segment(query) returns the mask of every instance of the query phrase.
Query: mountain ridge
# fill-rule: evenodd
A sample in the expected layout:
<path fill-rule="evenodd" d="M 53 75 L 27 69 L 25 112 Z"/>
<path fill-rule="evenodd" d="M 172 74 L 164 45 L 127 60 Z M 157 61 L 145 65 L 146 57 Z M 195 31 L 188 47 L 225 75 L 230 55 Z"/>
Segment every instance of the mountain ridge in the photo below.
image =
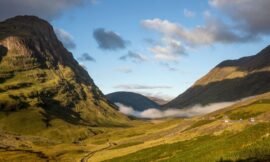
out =
<path fill-rule="evenodd" d="M 227 60 L 222 62 L 215 67 L 208 73 L 200 79 L 194 83 L 191 87 L 174 99 L 168 103 L 163 106 L 165 107 L 184 108 L 191 107 L 197 104 L 204 105 L 220 102 L 229 102 L 238 100 L 243 98 L 261 94 L 265 93 L 270 91 L 270 47 L 269 45 L 257 54 L 252 56 L 245 57 L 235 60 Z M 247 86 L 250 89 L 246 89 Z"/>
<path fill-rule="evenodd" d="M 71 127 L 76 127 L 106 125 L 120 125 L 129 119 L 117 111 L 115 106 L 108 101 L 103 94 L 95 84 L 84 68 L 82 68 L 69 51 L 65 49 L 63 45 L 57 38 L 52 26 L 46 21 L 34 16 L 17 16 L 0 23 L 0 119 L 0 128 L 9 131 L 25 134 L 41 134 L 47 137 L 53 135 L 50 133 L 46 133 L 46 131 L 64 126 Z M 28 124 L 35 122 L 39 126 L 33 127 Z M 66 132 L 57 132 L 62 136 Z M 86 133 L 88 128 L 83 128 Z M 32 127 L 27 129 L 21 128 Z M 30 114 L 31 118 L 27 118 Z"/>

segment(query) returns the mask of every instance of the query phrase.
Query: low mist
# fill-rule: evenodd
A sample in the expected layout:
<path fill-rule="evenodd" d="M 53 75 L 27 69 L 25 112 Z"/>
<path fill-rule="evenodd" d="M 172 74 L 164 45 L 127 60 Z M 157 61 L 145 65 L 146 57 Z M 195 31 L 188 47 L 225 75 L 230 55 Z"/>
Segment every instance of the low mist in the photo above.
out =
<path fill-rule="evenodd" d="M 119 107 L 119 111 L 123 113 L 124 114 L 137 117 L 140 118 L 145 118 L 154 119 L 170 117 L 192 117 L 194 116 L 206 114 L 232 105 L 237 102 L 235 101 L 233 102 L 225 102 L 215 103 L 204 106 L 200 105 L 196 105 L 192 107 L 183 109 L 170 108 L 165 110 L 161 110 L 154 108 L 150 108 L 143 111 L 142 112 L 134 110 L 132 107 L 119 103 L 114 103 Z"/>

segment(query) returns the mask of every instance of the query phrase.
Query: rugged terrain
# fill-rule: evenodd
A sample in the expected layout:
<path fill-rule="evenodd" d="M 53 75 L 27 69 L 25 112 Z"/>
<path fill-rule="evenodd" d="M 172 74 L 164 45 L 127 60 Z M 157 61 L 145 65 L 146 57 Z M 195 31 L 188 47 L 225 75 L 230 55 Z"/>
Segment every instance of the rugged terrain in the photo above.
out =
<path fill-rule="evenodd" d="M 260 54 L 235 61 L 227 61 L 219 65 L 211 72 L 195 84 L 202 87 L 213 84 L 217 84 L 216 86 L 192 92 L 197 95 L 191 100 L 183 100 L 186 105 L 193 104 L 190 102 L 205 104 L 218 101 L 226 101 L 254 95 L 233 105 L 205 115 L 188 118 L 171 118 L 156 120 L 147 120 L 129 119 L 118 112 L 113 104 L 109 103 L 105 97 L 95 85 L 93 81 L 84 69 L 74 60 L 72 56 L 57 39 L 52 28 L 47 22 L 36 17 L 28 16 L 19 16 L 0 23 L 0 150 L 0 161 L 56 161 L 73 162 L 77 161 L 86 162 L 114 161 L 121 162 L 163 161 L 222 162 L 242 161 L 257 162 L 270 162 L 270 93 L 268 87 L 268 76 L 269 48 L 264 49 Z M 242 84 L 246 86 L 244 90 L 239 89 Z M 228 80 L 233 83 L 225 84 Z M 222 91 L 220 85 L 224 86 Z M 230 89 L 234 86 L 235 90 Z"/>
<path fill-rule="evenodd" d="M 200 79 L 191 87 L 186 91 L 168 103 L 163 106 L 165 107 L 182 108 L 189 107 L 200 104 L 205 105 L 212 103 L 234 101 L 244 98 L 265 93 L 270 91 L 270 45 L 257 54 L 253 56 L 246 57 L 235 60 L 228 60 L 223 62 L 218 65 L 213 69 L 206 75 Z"/>
<path fill-rule="evenodd" d="M 89 161 L 93 162 L 106 161 L 139 161 L 191 161 L 198 162 L 205 161 L 209 162 L 224 161 L 246 161 L 255 162 L 253 161 L 265 162 L 270 160 L 270 94 L 266 93 L 240 102 L 234 105 L 212 113 L 202 116 L 184 119 L 167 119 L 146 121 L 132 120 L 128 122 L 129 127 L 91 127 L 92 130 L 95 135 L 73 143 L 69 142 L 61 143 L 52 141 L 52 140 L 35 136 L 21 136 L 5 132 L 1 132 L 1 143 L 0 159 L 6 161 L 15 160 L 34 161 L 32 160 L 45 161 L 63 161 L 67 162 L 82 161 Z"/>
<path fill-rule="evenodd" d="M 105 97 L 95 84 L 88 74 L 78 63 L 57 38 L 51 25 L 47 22 L 36 17 L 30 16 L 20 16 L 12 18 L 0 23 L 0 130 L 9 131 L 25 135 L 35 135 L 66 140 L 74 140 L 85 137 L 88 134 L 93 134 L 86 126 L 99 126 L 104 125 L 109 126 L 120 125 L 128 119 L 117 111 L 115 106 L 109 103 Z"/>

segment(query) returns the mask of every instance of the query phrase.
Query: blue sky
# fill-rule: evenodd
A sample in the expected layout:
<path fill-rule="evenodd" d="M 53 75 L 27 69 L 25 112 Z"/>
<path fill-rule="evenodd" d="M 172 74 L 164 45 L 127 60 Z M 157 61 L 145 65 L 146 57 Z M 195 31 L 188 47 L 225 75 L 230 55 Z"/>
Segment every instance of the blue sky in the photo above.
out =
<path fill-rule="evenodd" d="M 56 6 L 43 11 L 46 2 L 37 1 L 32 4 L 23 4 L 25 8 L 35 8 L 36 10 L 14 10 L 12 14 L 7 11 L 3 11 L 1 19 L 6 18 L 15 14 L 31 14 L 39 16 L 46 19 L 51 22 L 54 27 L 62 37 L 63 41 L 67 41 L 72 46 L 67 46 L 77 60 L 86 67 L 90 75 L 98 86 L 105 94 L 121 90 L 139 92 L 145 94 L 170 98 L 175 97 L 184 91 L 198 79 L 204 75 L 212 68 L 220 62 L 227 59 L 232 59 L 255 54 L 268 45 L 269 39 L 269 32 L 267 28 L 269 24 L 252 17 L 249 14 L 268 16 L 266 8 L 270 1 L 264 0 L 259 0 L 255 3 L 250 0 L 240 0 L 236 1 L 228 0 L 119 0 L 76 0 L 73 2 L 66 0 L 59 0 Z M 105 47 L 101 47 L 98 40 L 102 43 L 113 43 Z M 91 59 L 85 59 L 82 54 L 91 57 Z M 94 37 L 95 30 L 100 38 Z M 9 1 L 4 0 L 5 5 L 8 5 Z M 116 38 L 119 44 L 113 42 Z M 254 10 L 249 11 L 252 5 Z M 51 5 L 57 2 L 51 1 Z M 103 42 L 109 39 L 113 41 Z"/>

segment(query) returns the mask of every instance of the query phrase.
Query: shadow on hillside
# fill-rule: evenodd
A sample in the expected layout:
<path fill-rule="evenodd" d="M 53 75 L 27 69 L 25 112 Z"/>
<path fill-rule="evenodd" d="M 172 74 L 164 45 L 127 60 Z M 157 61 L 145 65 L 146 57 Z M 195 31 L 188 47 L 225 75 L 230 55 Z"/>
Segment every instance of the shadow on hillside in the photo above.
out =
<path fill-rule="evenodd" d="M 1 45 L 0 46 L 0 63 L 2 61 L 3 57 L 7 54 L 8 50 L 5 46 Z"/>
<path fill-rule="evenodd" d="M 202 105 L 206 105 L 210 103 L 227 102 L 235 101 L 243 98 L 261 94 L 265 93 L 270 91 L 270 72 L 258 72 L 249 75 L 243 78 L 229 79 L 217 82 L 213 82 L 203 86 L 198 86 L 192 87 L 172 101 L 172 103 L 165 106 L 167 107 L 178 105 L 178 107 L 182 108 L 199 104 Z"/>
<path fill-rule="evenodd" d="M 0 65 L 1 63 L 1 62 L 3 58 L 3 57 L 7 55 L 8 50 L 5 46 L 1 45 L 0 46 Z M 7 75 L 1 74 L 0 75 L 0 83 L 3 83 L 7 77 Z"/>
<path fill-rule="evenodd" d="M 225 160 L 221 159 L 216 162 L 269 162 L 270 160 L 270 156 L 266 156 L 268 157 L 252 157 L 244 159 L 232 160 Z"/>
<path fill-rule="evenodd" d="M 263 68 L 264 67 L 270 66 L 270 61 L 269 63 L 270 55 L 270 46 L 268 46 L 257 54 L 258 55 L 252 56 L 244 57 L 237 60 L 230 60 L 224 61 L 215 67 L 219 68 L 232 67 L 236 67 L 237 69 L 237 70 L 250 72 L 251 71 Z"/>
<path fill-rule="evenodd" d="M 49 97 L 45 97 L 43 96 L 39 98 L 39 106 L 42 107 L 45 111 L 46 112 L 41 114 L 45 117 L 43 121 L 46 123 L 47 127 L 51 126 L 50 121 L 55 118 L 58 118 L 69 123 L 77 125 L 88 125 L 80 116 L 80 114 L 74 111 L 73 110 L 74 105 L 69 107 L 66 107 L 62 106 L 60 102 Z"/>

